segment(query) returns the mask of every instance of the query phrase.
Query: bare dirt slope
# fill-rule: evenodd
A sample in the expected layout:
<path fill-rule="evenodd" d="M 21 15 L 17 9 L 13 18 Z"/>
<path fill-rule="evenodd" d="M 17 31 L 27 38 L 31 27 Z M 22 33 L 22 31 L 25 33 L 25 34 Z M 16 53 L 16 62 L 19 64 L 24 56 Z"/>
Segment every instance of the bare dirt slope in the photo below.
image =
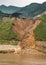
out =
<path fill-rule="evenodd" d="M 41 20 L 37 19 L 39 20 L 36 20 L 26 19 L 16 18 L 11 19 L 13 20 L 13 24 L 12 29 L 13 27 L 14 33 L 15 31 L 20 38 L 20 44 L 21 48 L 31 47 L 30 46 L 33 48 L 37 47 L 36 46 L 36 44 L 33 31 L 34 31 L 34 30 L 39 24 Z"/>

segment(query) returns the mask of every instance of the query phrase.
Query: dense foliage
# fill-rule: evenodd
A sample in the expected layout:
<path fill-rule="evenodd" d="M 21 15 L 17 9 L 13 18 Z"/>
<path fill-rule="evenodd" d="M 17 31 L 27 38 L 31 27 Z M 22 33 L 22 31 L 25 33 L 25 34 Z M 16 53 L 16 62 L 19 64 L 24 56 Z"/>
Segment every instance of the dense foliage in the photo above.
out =
<path fill-rule="evenodd" d="M 12 27 L 12 22 L 9 18 L 9 20 L 5 22 L 4 21 L 0 21 L 0 40 L 10 40 L 14 39 L 18 40 L 18 39 L 17 35 L 13 32 Z"/>
<path fill-rule="evenodd" d="M 46 41 L 46 15 L 45 15 L 41 17 L 41 22 L 37 28 L 36 28 L 35 32 L 36 40 Z"/>

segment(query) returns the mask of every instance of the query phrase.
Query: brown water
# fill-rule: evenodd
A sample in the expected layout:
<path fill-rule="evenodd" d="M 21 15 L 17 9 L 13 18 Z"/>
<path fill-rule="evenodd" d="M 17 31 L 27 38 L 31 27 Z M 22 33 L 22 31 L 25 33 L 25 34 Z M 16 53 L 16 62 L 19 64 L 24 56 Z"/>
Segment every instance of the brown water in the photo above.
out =
<path fill-rule="evenodd" d="M 0 65 L 46 65 L 46 55 L 37 55 L 35 54 L 36 55 L 25 54 L 21 55 L 20 53 L 20 55 L 14 54 L 0 54 Z"/>

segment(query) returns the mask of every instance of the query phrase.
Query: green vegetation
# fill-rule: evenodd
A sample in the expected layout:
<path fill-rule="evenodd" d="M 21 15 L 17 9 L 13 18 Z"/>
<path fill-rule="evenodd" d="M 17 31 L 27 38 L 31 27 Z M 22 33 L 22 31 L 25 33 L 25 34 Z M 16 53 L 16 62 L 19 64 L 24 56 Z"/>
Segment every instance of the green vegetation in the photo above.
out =
<path fill-rule="evenodd" d="M 11 44 L 16 45 L 18 43 L 19 39 L 19 38 L 16 33 L 15 34 L 12 28 L 12 23 L 13 23 L 10 18 L 5 22 L 1 20 L 3 19 L 0 20 L 0 44 L 9 44 L 13 45 Z M 46 41 L 46 15 L 45 15 L 41 17 L 41 22 L 34 32 L 35 32 L 36 41 L 37 40 Z M 0 16 L 0 18 L 1 18 L 1 17 Z M 17 41 L 17 42 L 16 43 L 16 41 Z"/>
<path fill-rule="evenodd" d="M 45 15 L 41 17 L 41 22 L 37 28 L 36 27 L 35 34 L 36 40 L 46 41 L 46 15 Z"/>
<path fill-rule="evenodd" d="M 17 35 L 13 32 L 12 27 L 12 22 L 9 18 L 9 20 L 5 22 L 4 21 L 0 21 L 0 40 L 14 40 L 12 39 L 18 40 L 19 39 Z"/>

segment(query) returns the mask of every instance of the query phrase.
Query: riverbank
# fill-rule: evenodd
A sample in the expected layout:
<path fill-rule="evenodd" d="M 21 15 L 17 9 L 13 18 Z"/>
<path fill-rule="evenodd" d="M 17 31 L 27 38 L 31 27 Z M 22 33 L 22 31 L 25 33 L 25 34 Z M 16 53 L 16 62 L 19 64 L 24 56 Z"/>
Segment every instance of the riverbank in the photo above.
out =
<path fill-rule="evenodd" d="M 46 54 L 46 42 L 42 41 L 36 41 L 36 42 L 38 46 L 36 49 L 28 48 L 30 49 L 23 49 L 22 51 L 19 45 L 5 45 L 3 44 L 4 45 L 0 45 L 0 53 L 16 53 L 14 54 L 19 53 L 20 53 L 24 54 L 22 53 L 27 54 Z"/>
<path fill-rule="evenodd" d="M 0 45 L 0 53 L 15 53 L 13 52 L 17 53 L 21 50 L 20 46 L 16 45 L 17 46 L 13 45 Z"/>

